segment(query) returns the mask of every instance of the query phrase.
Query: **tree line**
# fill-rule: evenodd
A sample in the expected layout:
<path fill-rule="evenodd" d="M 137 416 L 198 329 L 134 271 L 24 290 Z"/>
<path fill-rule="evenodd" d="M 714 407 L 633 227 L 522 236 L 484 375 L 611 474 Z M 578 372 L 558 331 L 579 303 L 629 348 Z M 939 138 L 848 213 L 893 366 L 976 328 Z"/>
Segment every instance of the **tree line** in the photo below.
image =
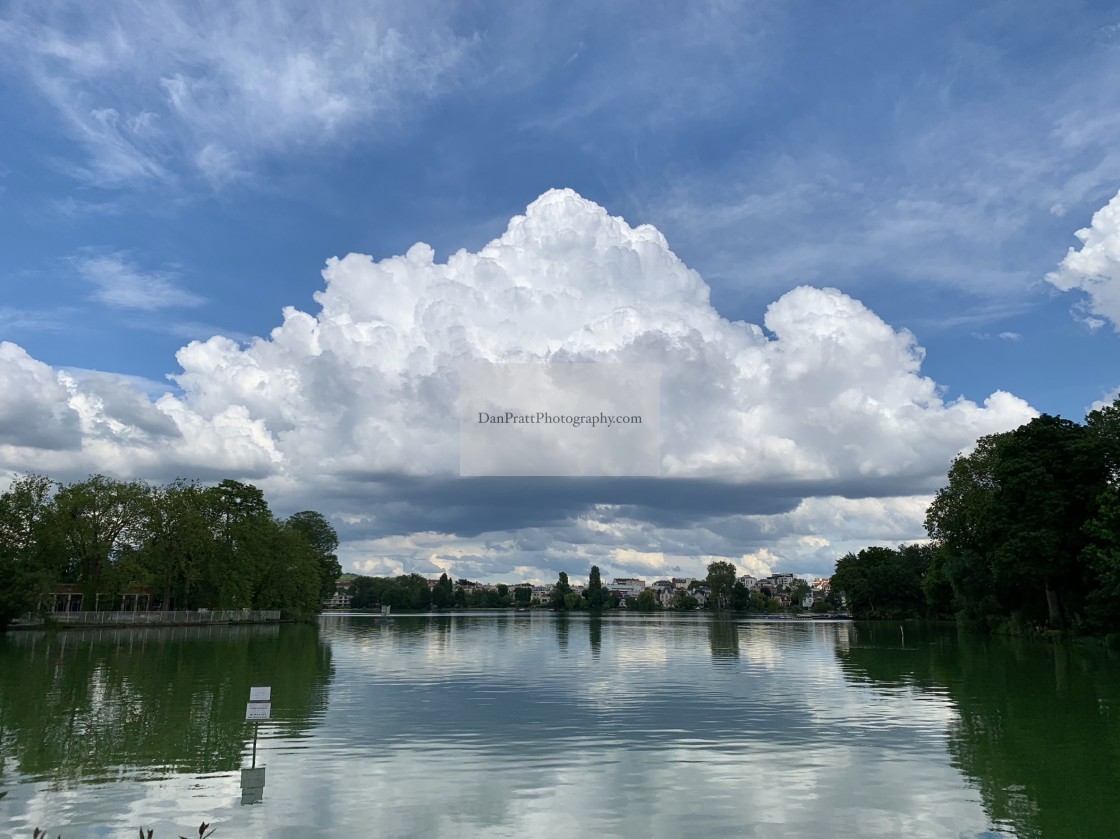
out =
<path fill-rule="evenodd" d="M 84 609 L 92 609 L 96 603 L 117 604 L 125 591 L 147 588 L 153 590 L 151 609 L 278 609 L 293 617 L 307 617 L 320 610 L 322 598 L 333 593 L 341 569 L 335 554 L 339 538 L 330 524 L 320 513 L 303 510 L 285 519 L 274 517 L 259 487 L 227 479 L 213 487 L 182 479 L 160 486 L 141 481 L 119 481 L 99 474 L 66 486 L 40 474 L 17 478 L 0 497 L 0 629 L 22 614 L 34 610 L 55 584 L 67 583 L 81 587 Z"/>
<path fill-rule="evenodd" d="M 931 543 L 897 548 L 869 548 L 838 560 L 831 587 L 845 592 L 855 618 L 952 617 L 972 627 L 993 631 L 1071 630 L 1091 634 L 1120 633 L 1120 399 L 1088 414 L 1084 424 L 1045 414 L 1014 430 L 981 438 L 971 453 L 957 457 L 949 470 L 947 485 L 938 491 L 924 521 Z"/>
<path fill-rule="evenodd" d="M 603 585 L 600 570 L 597 565 L 591 565 L 587 586 L 580 590 L 573 588 L 566 572 L 561 571 L 549 592 L 547 607 L 555 611 L 598 611 L 624 607 L 633 611 L 650 612 L 664 608 L 685 611 L 701 608 L 701 600 L 695 596 L 697 589 L 705 589 L 711 594 L 703 606 L 715 610 L 728 609 L 741 612 L 774 613 L 782 608 L 778 600 L 762 592 L 749 589 L 736 579 L 737 569 L 729 562 L 717 561 L 708 565 L 706 578 L 691 581 L 687 588 L 677 591 L 668 607 L 663 607 L 653 590 L 647 589 L 630 598 Z M 434 585 L 418 574 L 383 577 L 358 576 L 350 584 L 351 608 L 370 609 L 385 605 L 404 610 L 422 610 L 448 608 L 492 608 L 529 607 L 532 601 L 532 588 L 529 584 L 515 585 L 497 584 L 489 589 L 467 579 L 451 580 L 445 572 Z M 799 579 L 790 590 L 791 599 L 797 604 L 809 593 L 809 585 Z M 819 604 L 818 612 L 839 609 L 839 601 L 828 600 Z"/>

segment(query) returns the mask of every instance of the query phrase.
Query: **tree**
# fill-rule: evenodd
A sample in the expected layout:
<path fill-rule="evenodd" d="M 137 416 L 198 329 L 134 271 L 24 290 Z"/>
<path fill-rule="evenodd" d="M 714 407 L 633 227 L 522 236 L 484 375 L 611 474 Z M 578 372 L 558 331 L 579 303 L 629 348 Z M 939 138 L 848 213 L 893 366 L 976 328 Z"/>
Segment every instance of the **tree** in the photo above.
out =
<path fill-rule="evenodd" d="M 517 586 L 513 589 L 514 595 L 514 601 L 517 606 L 522 607 L 526 607 L 530 605 L 532 598 L 532 587 L 525 585 Z"/>
<path fill-rule="evenodd" d="M 96 607 L 96 596 L 104 589 L 112 593 L 120 588 L 122 581 L 113 577 L 114 561 L 126 546 L 134 545 L 143 505 L 150 488 L 141 482 L 128 483 L 95 474 L 85 481 L 69 484 L 58 491 L 55 500 L 61 531 L 64 535 L 67 569 L 62 573 L 83 586 L 85 608 Z"/>
<path fill-rule="evenodd" d="M 437 608 L 446 608 L 452 605 L 453 599 L 453 592 L 451 580 L 444 572 L 432 589 L 432 605 Z"/>
<path fill-rule="evenodd" d="M 926 527 L 938 546 L 937 571 L 949 581 L 958 612 L 967 618 L 983 621 L 1007 617 L 1059 627 L 1080 616 L 1087 595 L 1097 581 L 1082 555 L 1093 539 L 1085 527 L 1098 510 L 1117 467 L 1113 410 L 1093 411 L 1085 426 L 1045 414 L 1013 431 L 980 439 L 973 454 L 955 460 L 949 472 L 949 485 L 939 491 L 927 514 Z"/>
<path fill-rule="evenodd" d="M 320 578 L 321 582 L 320 595 L 322 599 L 327 599 L 335 593 L 338 579 L 343 571 L 335 553 L 339 545 L 339 541 L 336 531 L 323 515 L 314 511 L 302 511 L 294 514 L 287 520 L 288 524 L 305 538 L 313 550 L 320 569 Z"/>
<path fill-rule="evenodd" d="M 726 604 L 736 580 L 736 567 L 730 563 L 725 561 L 716 561 L 707 565 L 707 574 L 706 583 L 711 593 L 711 602 L 716 610 L 722 609 Z"/>
<path fill-rule="evenodd" d="M 776 611 L 778 605 L 780 605 L 778 601 L 757 590 L 751 590 L 750 597 L 749 611 L 765 613 Z"/>
<path fill-rule="evenodd" d="M 803 602 L 811 593 L 811 588 L 807 582 L 802 579 L 796 579 L 790 590 L 791 605 L 799 610 L 804 608 Z"/>
<path fill-rule="evenodd" d="M 352 582 L 350 587 L 351 607 L 355 609 L 371 609 L 381 605 L 381 593 L 384 587 L 385 578 L 376 578 L 364 576 L 357 576 Z"/>
<path fill-rule="evenodd" d="M 636 610 L 642 612 L 651 612 L 655 610 L 657 605 L 657 601 L 653 591 L 647 588 L 640 592 L 636 599 Z"/>
<path fill-rule="evenodd" d="M 274 521 L 263 547 L 265 552 L 253 562 L 258 574 L 249 607 L 256 609 L 280 610 L 289 616 L 304 620 L 320 611 L 322 606 L 319 556 L 303 535 L 288 523 Z"/>
<path fill-rule="evenodd" d="M 1087 611 L 1092 628 L 1100 632 L 1112 633 L 1120 632 L 1120 487 L 1115 487 L 1103 494 L 1098 512 L 1086 525 L 1085 530 L 1091 541 L 1084 551 L 1084 560 L 1093 573 L 1098 582 L 1088 594 Z"/>
<path fill-rule="evenodd" d="M 54 500 L 55 483 L 44 476 L 30 475 L 13 481 L 8 491 L 0 495 L 0 632 L 18 615 L 34 610 L 38 599 L 49 587 L 58 573 L 57 558 L 62 539 L 59 531 Z"/>
<path fill-rule="evenodd" d="M 558 575 L 558 581 L 553 587 L 550 599 L 550 605 L 555 610 L 562 610 L 566 608 L 565 597 L 571 593 L 571 587 L 566 572 L 561 571 Z"/>
<path fill-rule="evenodd" d="M 168 485 L 151 489 L 141 505 L 139 562 L 148 583 L 160 592 L 159 605 L 162 610 L 191 607 L 192 589 L 203 572 L 209 552 L 213 550 L 215 518 L 207 502 L 205 491 L 196 483 L 177 480 Z"/>
<path fill-rule="evenodd" d="M 750 591 L 742 582 L 736 581 L 731 590 L 729 601 L 732 609 L 738 611 L 744 611 L 748 609 L 750 605 Z"/>
<path fill-rule="evenodd" d="M 685 591 L 679 591 L 674 596 L 672 602 L 672 608 L 681 611 L 695 610 L 700 605 L 697 599 Z"/>
<path fill-rule="evenodd" d="M 589 574 L 589 581 L 585 594 L 589 608 L 593 610 L 599 610 L 605 605 L 607 598 L 601 581 L 600 568 L 596 565 L 592 565 Z"/>
<path fill-rule="evenodd" d="M 925 600 L 922 583 L 931 552 L 930 546 L 904 546 L 898 550 L 884 547 L 868 547 L 855 554 L 850 553 L 839 560 L 831 580 L 832 590 L 846 593 L 851 614 L 860 619 L 900 619 L 924 616 Z"/>

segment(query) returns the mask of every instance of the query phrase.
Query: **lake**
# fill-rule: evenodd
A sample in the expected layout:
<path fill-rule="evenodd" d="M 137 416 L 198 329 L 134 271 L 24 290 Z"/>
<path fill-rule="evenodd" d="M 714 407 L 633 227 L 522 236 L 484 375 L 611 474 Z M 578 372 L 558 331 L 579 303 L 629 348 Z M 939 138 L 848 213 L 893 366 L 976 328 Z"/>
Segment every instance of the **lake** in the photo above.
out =
<path fill-rule="evenodd" d="M 761 837 L 1100 837 L 1120 835 L 1120 658 L 1101 649 L 965 636 L 950 628 L 833 622 L 713 620 L 710 615 L 610 615 L 600 619 L 527 612 L 410 617 L 324 616 L 318 625 L 81 630 L 0 635 L 0 836 L 29 837 L 36 825 L 69 839 L 136 836 L 138 826 L 154 827 L 156 839 L 196 835 L 201 820 L 217 824 L 215 839 L 242 837 Z M 254 728 L 243 720 L 252 685 L 272 686 L 271 720 L 260 725 L 257 764 L 267 767 L 263 802 L 242 806 L 239 769 L 250 764 Z"/>

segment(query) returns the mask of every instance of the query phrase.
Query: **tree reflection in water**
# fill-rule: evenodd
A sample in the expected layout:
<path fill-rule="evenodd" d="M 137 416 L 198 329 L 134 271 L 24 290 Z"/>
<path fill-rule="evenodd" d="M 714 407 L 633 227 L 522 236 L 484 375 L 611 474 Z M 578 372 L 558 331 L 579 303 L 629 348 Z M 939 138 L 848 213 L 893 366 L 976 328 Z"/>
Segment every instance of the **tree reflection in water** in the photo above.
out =
<path fill-rule="evenodd" d="M 243 721 L 251 685 L 272 685 L 272 729 L 284 736 L 300 736 L 326 708 L 327 690 L 332 677 L 330 648 L 320 640 L 317 627 L 307 625 L 78 630 L 53 633 L 11 633 L 0 638 L 0 752 L 6 759 L 0 766 L 0 777 L 13 773 L 40 780 L 98 782 L 132 774 L 229 771 L 238 768 L 253 729 Z"/>
<path fill-rule="evenodd" d="M 976 785 L 991 822 L 1022 839 L 1065 839 L 1117 835 L 1120 807 L 1120 658 L 1102 649 L 1004 638 L 975 637 L 938 627 L 907 625 L 904 647 L 897 624 L 857 625 L 855 643 L 835 651 L 846 677 L 853 682 L 898 687 L 903 686 L 949 698 L 957 714 L 948 729 L 948 748 L 955 765 Z"/>

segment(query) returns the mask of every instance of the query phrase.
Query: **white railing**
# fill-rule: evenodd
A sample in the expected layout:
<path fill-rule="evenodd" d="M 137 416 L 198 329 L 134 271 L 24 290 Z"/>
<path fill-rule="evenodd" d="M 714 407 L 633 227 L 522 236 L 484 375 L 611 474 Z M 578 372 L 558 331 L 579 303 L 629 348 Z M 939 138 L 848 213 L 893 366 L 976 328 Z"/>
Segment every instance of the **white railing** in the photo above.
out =
<path fill-rule="evenodd" d="M 65 623 L 98 624 L 201 624 L 239 622 L 252 622 L 256 623 L 280 620 L 280 610 L 202 610 L 196 611 L 175 610 L 171 611 L 79 611 L 47 613 L 48 619 Z"/>

